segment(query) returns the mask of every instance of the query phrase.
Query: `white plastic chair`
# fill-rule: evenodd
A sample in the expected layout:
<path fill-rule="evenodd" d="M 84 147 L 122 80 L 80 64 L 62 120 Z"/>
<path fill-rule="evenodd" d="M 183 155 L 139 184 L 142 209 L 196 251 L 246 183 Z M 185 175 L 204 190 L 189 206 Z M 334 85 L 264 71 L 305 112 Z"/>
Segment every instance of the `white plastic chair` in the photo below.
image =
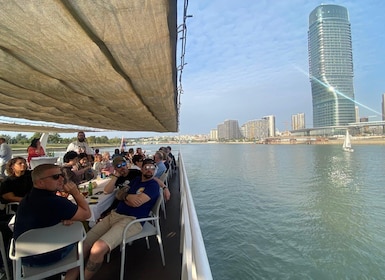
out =
<path fill-rule="evenodd" d="M 14 207 L 19 205 L 19 202 L 9 202 L 11 203 L 7 203 L 5 206 L 5 208 L 6 214 L 11 215 L 15 215 L 16 213 L 17 212 L 13 209 L 17 207 Z"/>
<path fill-rule="evenodd" d="M 168 186 L 168 182 L 169 170 L 168 170 L 162 174 L 160 178 L 160 180 L 164 183 L 167 188 Z M 161 197 L 163 197 L 161 202 L 161 206 L 164 217 L 164 219 L 167 219 L 166 210 L 165 201 L 163 196 Z"/>
<path fill-rule="evenodd" d="M 79 267 L 80 271 L 80 279 L 84 280 L 83 240 L 85 239 L 86 235 L 82 222 L 74 222 L 71 226 L 66 226 L 61 223 L 50 227 L 29 230 L 18 237 L 17 240 L 12 239 L 9 253 L 9 257 L 13 260 L 14 279 L 22 279 L 37 280 L 63 272 L 75 267 Z M 20 258 L 35 255 L 50 252 L 67 246 L 75 243 L 77 245 L 65 258 L 51 265 L 39 267 L 31 267 L 23 266 Z"/>
<path fill-rule="evenodd" d="M 6 274 L 6 278 L 7 280 L 11 280 L 11 277 L 8 265 L 8 262 L 5 247 L 2 232 L 0 232 L 0 248 L 2 260 L 4 267 L 4 269 Z"/>
<path fill-rule="evenodd" d="M 163 195 L 161 190 L 160 195 L 152 209 L 149 217 L 145 218 L 137 219 L 129 223 L 125 228 L 123 234 L 123 238 L 122 242 L 120 246 L 121 254 L 121 262 L 120 279 L 123 280 L 124 278 L 125 254 L 125 248 L 127 243 L 131 243 L 136 240 L 143 238 L 146 238 L 147 248 L 150 248 L 148 237 L 151 236 L 156 235 L 159 246 L 162 262 L 163 266 L 165 266 L 165 261 L 163 248 L 160 228 L 159 219 L 159 211 L 161 202 L 163 199 Z M 126 233 L 131 226 L 136 223 L 140 223 L 141 222 L 145 222 L 143 225 L 142 231 L 134 236 L 126 237 Z M 109 261 L 109 258 L 106 260 Z"/>

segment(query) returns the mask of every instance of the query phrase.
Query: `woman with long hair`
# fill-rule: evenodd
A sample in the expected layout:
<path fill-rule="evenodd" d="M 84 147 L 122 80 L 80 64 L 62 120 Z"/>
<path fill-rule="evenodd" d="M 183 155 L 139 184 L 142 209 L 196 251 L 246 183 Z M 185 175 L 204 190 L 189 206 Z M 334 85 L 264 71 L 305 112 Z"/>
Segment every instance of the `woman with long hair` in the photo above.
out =
<path fill-rule="evenodd" d="M 42 146 L 41 145 L 40 141 L 38 138 L 34 138 L 31 142 L 30 146 L 27 149 L 28 155 L 27 159 L 29 167 L 30 167 L 30 164 L 31 158 L 45 156 L 45 152 Z"/>
<path fill-rule="evenodd" d="M 1 189 L 0 193 L 2 201 L 6 203 L 13 202 L 20 202 L 25 195 L 32 189 L 33 185 L 31 175 L 31 171 L 27 169 L 27 163 L 25 158 L 19 156 L 13 158 L 7 162 L 6 169 L 8 175 L 4 181 L 1 185 Z"/>

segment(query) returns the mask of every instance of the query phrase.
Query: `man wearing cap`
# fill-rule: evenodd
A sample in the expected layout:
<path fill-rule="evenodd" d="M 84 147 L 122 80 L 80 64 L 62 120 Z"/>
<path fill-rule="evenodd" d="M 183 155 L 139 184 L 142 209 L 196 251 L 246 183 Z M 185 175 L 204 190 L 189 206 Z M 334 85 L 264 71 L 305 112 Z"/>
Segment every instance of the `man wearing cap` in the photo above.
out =
<path fill-rule="evenodd" d="M 107 216 L 93 227 L 87 234 L 84 244 L 84 250 L 85 258 L 89 257 L 85 269 L 85 279 L 90 279 L 98 270 L 102 264 L 106 254 L 121 244 L 122 240 L 122 236 L 125 226 L 134 219 L 148 217 L 149 213 L 160 195 L 158 183 L 153 178 L 156 167 L 152 159 L 145 159 L 141 170 L 142 175 L 133 179 L 127 192 L 116 208 Z M 142 227 L 140 223 L 136 223 L 134 227 L 131 227 L 129 232 L 127 232 L 127 236 L 135 235 L 141 231 Z M 122 167 L 121 162 L 115 161 L 114 166 L 120 173 Z M 65 279 L 76 279 L 76 275 L 67 275 Z M 115 182 L 117 179 L 113 179 Z"/>
<path fill-rule="evenodd" d="M 128 186 L 131 181 L 136 177 L 142 175 L 142 171 L 137 169 L 131 168 L 129 169 L 126 162 L 124 158 L 120 156 L 116 156 L 113 161 L 114 173 L 110 175 L 111 179 L 108 184 L 104 188 L 104 193 L 110 193 L 117 187 L 121 189 Z M 156 181 L 163 190 L 165 200 L 170 200 L 170 193 L 165 184 L 159 178 L 155 177 L 154 178 Z M 116 207 L 118 202 L 114 202 L 108 211 Z"/>
<path fill-rule="evenodd" d="M 116 156 L 113 160 L 112 164 L 114 168 L 114 172 L 110 175 L 111 179 L 107 185 L 105 186 L 104 191 L 106 193 L 110 193 L 117 187 L 120 189 L 126 186 L 135 178 L 142 175 L 141 170 L 133 169 L 129 169 L 127 163 L 123 157 L 121 156 Z"/>

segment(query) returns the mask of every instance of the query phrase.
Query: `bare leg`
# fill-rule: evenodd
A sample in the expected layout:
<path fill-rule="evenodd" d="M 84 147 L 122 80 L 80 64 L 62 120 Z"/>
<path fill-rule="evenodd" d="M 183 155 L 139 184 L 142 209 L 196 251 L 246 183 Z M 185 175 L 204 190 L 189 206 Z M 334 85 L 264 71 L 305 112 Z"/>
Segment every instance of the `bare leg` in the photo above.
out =
<path fill-rule="evenodd" d="M 103 263 L 105 254 L 107 254 L 110 250 L 109 246 L 103 241 L 101 240 L 97 240 L 93 245 L 91 249 L 88 261 L 85 268 L 85 279 L 88 280 L 92 278 L 94 274 L 98 271 L 102 264 Z"/>
<path fill-rule="evenodd" d="M 76 267 L 67 271 L 65 276 L 65 280 L 76 280 L 78 278 L 79 274 L 79 267 Z M 85 243 L 83 243 L 83 247 L 84 259 L 88 259 L 87 258 L 90 252 L 91 247 L 89 246 Z"/>

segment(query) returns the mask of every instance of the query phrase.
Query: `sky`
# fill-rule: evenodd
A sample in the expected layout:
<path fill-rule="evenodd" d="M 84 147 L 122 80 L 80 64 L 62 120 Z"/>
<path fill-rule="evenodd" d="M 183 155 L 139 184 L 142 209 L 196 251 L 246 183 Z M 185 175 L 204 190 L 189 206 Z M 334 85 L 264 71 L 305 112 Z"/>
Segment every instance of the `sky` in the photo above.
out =
<path fill-rule="evenodd" d="M 192 16 L 187 19 L 187 34 L 185 64 L 182 79 L 183 93 L 181 97 L 180 122 L 179 134 L 207 134 L 219 124 L 229 119 L 238 120 L 240 126 L 250 120 L 259 119 L 267 115 L 274 115 L 276 119 L 276 126 L 279 131 L 290 129 L 291 115 L 305 112 L 306 127 L 313 127 L 311 91 L 308 75 L 308 54 L 307 43 L 308 17 L 312 10 L 321 4 L 336 4 L 348 8 L 351 23 L 354 71 L 355 100 L 360 108 L 360 117 L 369 116 L 371 120 L 380 120 L 381 104 L 381 97 L 385 90 L 384 72 L 385 68 L 385 25 L 383 21 L 383 14 L 385 10 L 385 1 L 379 0 L 352 1 L 347 0 L 323 2 L 312 0 L 248 0 L 234 1 L 212 0 L 189 0 L 187 14 Z M 134 137 L 158 135 L 178 135 L 178 133 L 171 134 L 123 132 L 103 133 L 90 133 L 89 135 L 116 137 Z M 178 0 L 178 22 L 181 23 L 183 0 Z M 64 137 L 72 137 L 72 134 L 63 134 Z"/>
<path fill-rule="evenodd" d="M 306 127 L 313 127 L 311 90 L 308 75 L 308 47 L 307 42 L 308 18 L 311 11 L 323 2 L 308 0 L 275 0 L 257 1 L 253 0 L 231 1 L 211 0 L 209 1 L 188 1 L 188 14 L 194 16 L 187 19 L 187 47 L 182 82 L 184 93 L 181 100 L 180 132 L 184 134 L 207 133 L 221 123 L 228 119 L 238 120 L 240 126 L 250 120 L 259 119 L 267 115 L 276 115 L 276 127 L 281 131 L 290 128 L 292 114 L 305 113 Z M 323 3 L 341 5 L 348 9 L 351 23 L 354 71 L 355 100 L 360 108 L 360 116 L 371 116 L 370 120 L 380 120 L 380 116 L 374 112 L 381 112 L 381 97 L 385 90 L 384 72 L 385 66 L 385 25 L 382 20 L 385 9 L 385 1 L 368 1 L 331 1 Z"/>

